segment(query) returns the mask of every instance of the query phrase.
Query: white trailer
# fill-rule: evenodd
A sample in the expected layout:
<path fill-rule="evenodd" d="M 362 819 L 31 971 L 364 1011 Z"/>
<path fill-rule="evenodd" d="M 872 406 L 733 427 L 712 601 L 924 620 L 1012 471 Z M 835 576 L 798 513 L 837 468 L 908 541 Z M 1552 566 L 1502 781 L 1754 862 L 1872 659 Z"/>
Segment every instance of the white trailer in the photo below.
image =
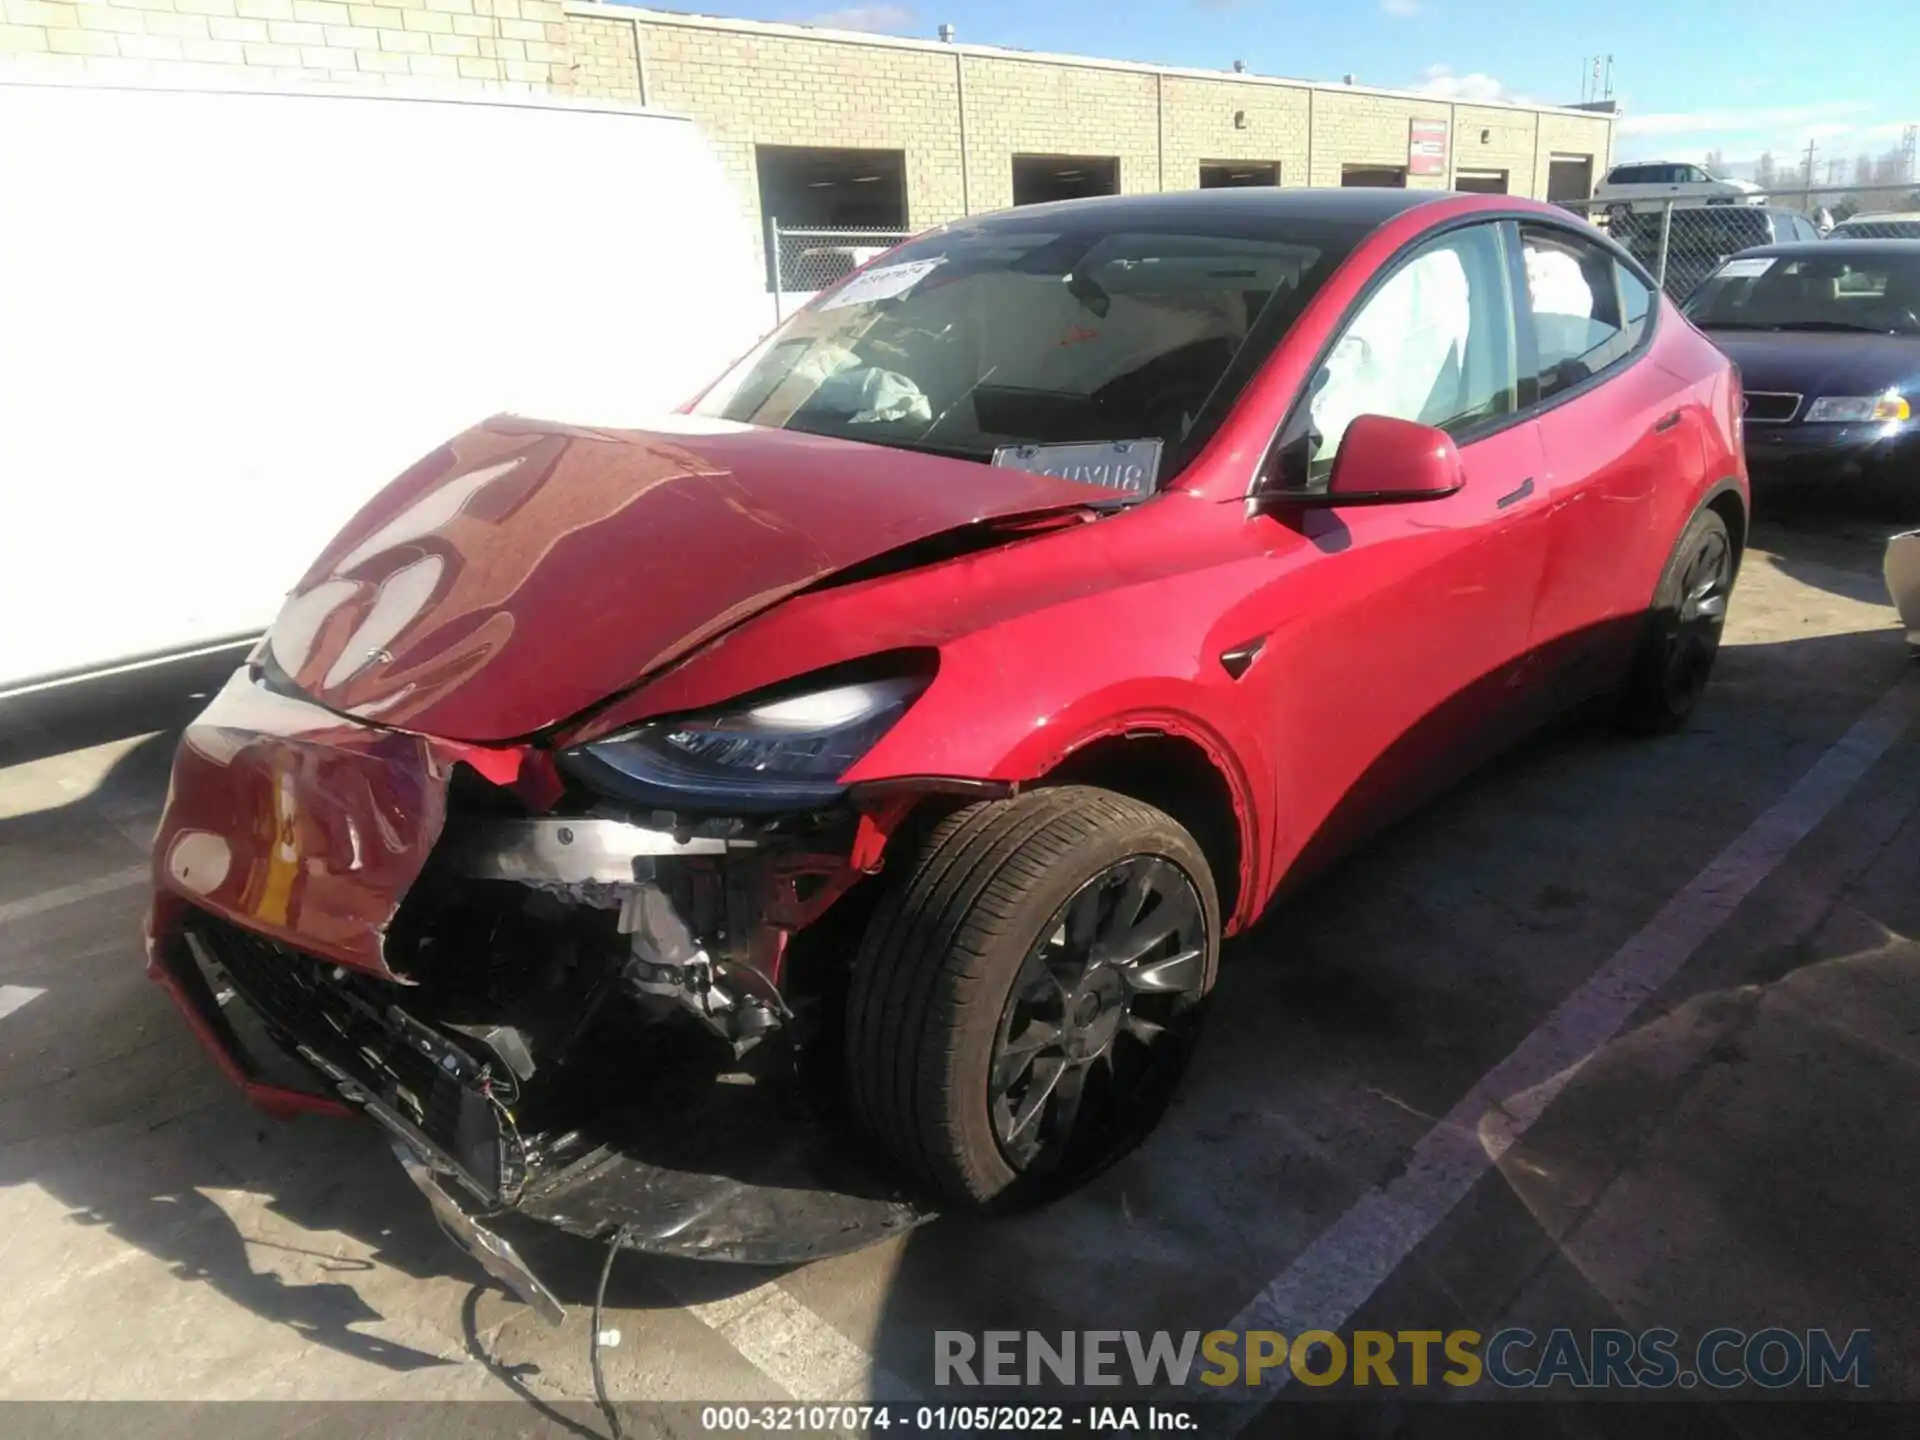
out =
<path fill-rule="evenodd" d="M 590 424 L 627 424 L 679 403 L 751 344 L 772 316 L 741 203 L 690 120 L 655 112 L 577 104 L 0 83 L 0 479 L 0 696 L 230 643 L 263 630 L 313 554 L 379 486 L 466 425 L 501 411 Z"/>

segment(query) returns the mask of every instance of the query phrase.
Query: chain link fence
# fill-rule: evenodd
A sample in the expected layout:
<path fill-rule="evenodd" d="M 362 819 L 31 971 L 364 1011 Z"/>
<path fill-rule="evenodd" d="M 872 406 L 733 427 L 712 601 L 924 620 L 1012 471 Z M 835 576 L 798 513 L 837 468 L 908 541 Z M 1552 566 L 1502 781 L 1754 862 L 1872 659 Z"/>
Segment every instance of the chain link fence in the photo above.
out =
<path fill-rule="evenodd" d="M 1920 239 L 1920 186 L 1909 184 L 1871 187 L 1802 187 L 1749 194 L 1732 203 L 1691 198 L 1561 202 L 1568 208 L 1587 217 L 1642 261 L 1674 299 L 1683 299 L 1728 257 L 1755 246 L 1798 241 L 1887 238 Z"/>
<path fill-rule="evenodd" d="M 786 228 L 775 216 L 767 220 L 766 247 L 769 289 L 773 295 L 776 321 L 782 320 L 818 292 L 833 285 L 864 264 L 910 237 L 908 230 L 834 227 Z"/>

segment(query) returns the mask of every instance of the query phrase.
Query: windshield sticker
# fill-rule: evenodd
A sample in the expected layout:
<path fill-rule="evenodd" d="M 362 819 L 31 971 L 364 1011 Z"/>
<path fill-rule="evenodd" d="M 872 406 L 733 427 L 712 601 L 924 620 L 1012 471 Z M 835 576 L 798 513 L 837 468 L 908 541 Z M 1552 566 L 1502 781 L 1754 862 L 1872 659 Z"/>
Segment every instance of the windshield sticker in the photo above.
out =
<path fill-rule="evenodd" d="M 1163 445 L 1159 438 L 1130 441 L 1001 446 L 993 454 L 992 465 L 1117 490 L 1143 500 L 1155 492 Z"/>
<path fill-rule="evenodd" d="M 826 311 L 852 305 L 900 297 L 909 291 L 930 272 L 945 261 L 945 256 L 882 266 L 865 271 L 853 277 L 843 287 L 820 302 L 817 310 Z"/>
<path fill-rule="evenodd" d="M 1752 279 L 1764 274 L 1774 263 L 1774 256 L 1735 259 L 1727 262 L 1719 272 L 1719 279 Z"/>

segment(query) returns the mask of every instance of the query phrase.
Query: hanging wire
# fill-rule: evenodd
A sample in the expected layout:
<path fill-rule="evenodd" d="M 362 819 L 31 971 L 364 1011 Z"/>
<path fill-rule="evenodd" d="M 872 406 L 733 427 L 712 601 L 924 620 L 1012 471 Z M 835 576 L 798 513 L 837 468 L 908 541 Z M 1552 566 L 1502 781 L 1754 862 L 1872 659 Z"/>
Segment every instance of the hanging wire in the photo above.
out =
<path fill-rule="evenodd" d="M 600 1275 L 593 1306 L 589 1346 L 590 1369 L 597 1403 L 607 1422 L 611 1440 L 625 1440 L 625 1434 L 618 1413 L 609 1397 L 604 1380 L 600 1357 L 600 1339 L 602 1331 L 605 1296 L 614 1262 L 629 1237 L 628 1227 L 622 1226 L 614 1234 L 609 1243 Z"/>

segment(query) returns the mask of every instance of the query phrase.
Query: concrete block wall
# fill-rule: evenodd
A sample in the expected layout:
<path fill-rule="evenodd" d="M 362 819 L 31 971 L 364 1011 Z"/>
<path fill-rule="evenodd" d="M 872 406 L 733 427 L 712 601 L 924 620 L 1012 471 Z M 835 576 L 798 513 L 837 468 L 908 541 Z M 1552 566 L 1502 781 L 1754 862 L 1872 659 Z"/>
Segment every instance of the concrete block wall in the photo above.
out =
<path fill-rule="evenodd" d="M 1310 91 L 1305 88 L 1169 73 L 1162 80 L 1163 179 L 1166 190 L 1197 187 L 1201 162 L 1223 160 L 1278 162 L 1282 186 L 1307 185 Z"/>
<path fill-rule="evenodd" d="M 1144 71 L 980 55 L 957 51 L 964 74 L 964 113 L 970 209 L 977 211 L 1004 208 L 1012 203 L 1012 160 L 1015 155 L 1077 155 L 1118 158 L 1120 193 L 1154 193 L 1164 188 L 1160 171 L 1158 76 Z"/>
<path fill-rule="evenodd" d="M 908 222 L 914 229 L 1011 203 L 1011 161 L 1017 153 L 1117 156 L 1123 192 L 1193 188 L 1203 160 L 1278 161 L 1284 185 L 1339 185 L 1343 164 L 1405 166 L 1412 118 L 1450 121 L 1448 174 L 1409 179 L 1410 185 L 1444 189 L 1456 168 L 1507 170 L 1512 194 L 1544 195 L 1553 154 L 1591 155 L 1596 180 L 1611 162 L 1612 117 L 1544 108 L 1457 104 L 1396 92 L 1059 56 L 645 10 L 577 0 L 0 0 L 0 75 L 289 87 L 328 86 L 446 92 L 522 91 L 654 106 L 690 114 L 716 149 L 761 234 L 755 148 L 759 144 L 899 150 L 905 157 Z"/>
<path fill-rule="evenodd" d="M 1310 185 L 1339 187 L 1343 165 L 1408 167 L 1410 124 L 1414 118 L 1448 122 L 1451 108 L 1447 102 L 1317 86 L 1312 92 L 1312 164 Z M 1449 174 L 1407 177 L 1408 188 L 1446 189 Z"/>
<path fill-rule="evenodd" d="M 1017 154 L 1077 154 L 1118 158 L 1122 193 L 1194 187 L 1203 160 L 1278 161 L 1284 185 L 1339 185 L 1344 164 L 1407 166 L 1410 122 L 1416 118 L 1449 122 L 1447 173 L 1408 177 L 1412 187 L 1442 189 L 1458 168 L 1507 171 L 1511 194 L 1544 195 L 1550 151 L 1592 154 L 1596 178 L 1610 159 L 1611 118 L 1523 106 L 1465 105 L 1404 93 L 1228 73 L 1213 74 L 1071 56 L 1029 55 L 969 46 L 645 10 L 568 0 L 577 93 L 640 101 L 689 112 L 716 142 L 760 223 L 752 147 L 773 144 L 898 148 L 906 154 L 909 221 L 914 228 L 1011 203 L 1011 160 Z M 955 165 L 964 132 L 964 173 Z"/>
<path fill-rule="evenodd" d="M 760 232 L 755 146 L 759 144 L 903 150 L 909 224 L 920 229 L 964 213 L 955 60 L 952 52 L 881 47 L 699 25 L 646 23 L 638 25 L 645 104 L 692 115 L 743 192 Z"/>
<path fill-rule="evenodd" d="M 566 93 L 573 81 L 563 0 L 385 0 L 367 5 L 347 0 L 0 0 L 0 76 L 199 84 L 391 88 L 430 93 L 483 90 Z"/>
<path fill-rule="evenodd" d="M 1583 116 L 1543 113 L 1539 118 L 1533 188 L 1528 193 L 1545 197 L 1551 157 L 1556 154 L 1593 154 L 1592 179 L 1597 185 L 1611 165 L 1613 126 L 1603 122 L 1596 127 L 1595 121 Z"/>
<path fill-rule="evenodd" d="M 1544 171 L 1535 185 L 1537 118 L 1532 112 L 1517 112 L 1508 108 L 1480 107 L 1461 104 L 1453 106 L 1451 170 L 1506 171 L 1509 193 L 1545 195 Z M 1596 156 L 1596 180 L 1601 172 L 1601 160 Z M 1593 122 L 1584 120 L 1581 125 L 1590 130 Z"/>
<path fill-rule="evenodd" d="M 639 81 L 639 57 L 636 26 L 631 20 L 585 15 L 568 15 L 566 22 L 572 57 L 572 92 L 576 97 L 637 102 L 641 99 Z"/>

